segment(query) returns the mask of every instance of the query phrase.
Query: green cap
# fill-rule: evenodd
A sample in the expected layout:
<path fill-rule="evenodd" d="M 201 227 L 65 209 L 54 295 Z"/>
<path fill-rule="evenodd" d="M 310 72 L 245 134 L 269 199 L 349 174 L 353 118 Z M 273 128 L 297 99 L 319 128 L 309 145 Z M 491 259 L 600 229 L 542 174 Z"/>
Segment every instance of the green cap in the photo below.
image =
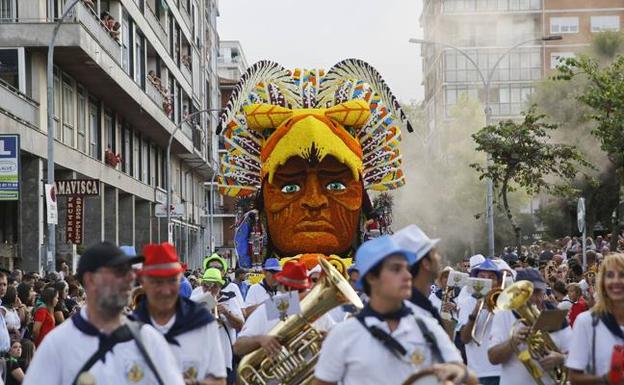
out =
<path fill-rule="evenodd" d="M 202 282 L 211 282 L 218 283 L 222 286 L 225 282 L 222 278 L 221 273 L 219 269 L 213 268 L 207 268 L 202 277 Z"/>
<path fill-rule="evenodd" d="M 210 256 L 205 258 L 203 262 L 204 271 L 205 270 L 207 270 L 210 262 L 215 260 L 219 262 L 223 266 L 222 271 L 227 271 L 228 267 L 228 265 L 227 261 L 218 254 L 214 253 Z"/>

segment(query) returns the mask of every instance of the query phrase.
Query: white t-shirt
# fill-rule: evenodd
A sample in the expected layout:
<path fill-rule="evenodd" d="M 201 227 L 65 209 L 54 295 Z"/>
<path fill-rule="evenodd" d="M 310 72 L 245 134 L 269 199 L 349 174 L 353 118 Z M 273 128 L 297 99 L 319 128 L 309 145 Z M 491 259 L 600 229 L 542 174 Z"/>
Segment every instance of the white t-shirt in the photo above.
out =
<path fill-rule="evenodd" d="M 570 351 L 565 365 L 569 368 L 585 372 L 588 367 L 592 362 L 593 340 L 593 334 L 592 317 L 590 310 L 580 314 L 575 320 L 570 347 Z M 624 344 L 623 340 L 612 334 L 602 321 L 599 321 L 595 328 L 595 365 L 596 363 L 595 374 L 598 376 L 602 376 L 608 373 L 610 369 L 611 358 L 614 346 Z"/>
<path fill-rule="evenodd" d="M 229 282 L 225 287 L 220 290 L 223 292 L 231 292 L 235 294 L 236 302 L 237 300 L 238 307 L 242 309 L 245 305 L 245 301 L 243 297 L 239 287 L 233 282 Z"/>
<path fill-rule="evenodd" d="M 263 303 L 266 300 L 270 298 L 269 294 L 261 284 L 262 283 L 258 283 L 250 286 L 245 300 L 244 307 L 245 308 Z"/>
<path fill-rule="evenodd" d="M 99 346 L 99 337 L 85 334 L 75 327 L 73 321 L 67 320 L 50 332 L 39 347 L 27 371 L 23 385 L 63 385 L 72 384 L 79 371 L 90 357 L 96 352 Z M 97 361 L 88 372 L 97 380 L 97 385 L 152 385 L 157 384 L 156 379 L 137 347 L 135 341 L 131 340 L 116 345 L 105 356 L 105 362 Z M 165 384 L 170 385 L 184 385 L 184 381 L 180 372 L 175 364 L 176 360 L 163 336 L 150 325 L 143 325 L 140 331 L 145 347 Z M 86 309 L 82 308 L 81 313 L 86 320 Z"/>
<path fill-rule="evenodd" d="M 204 380 L 210 375 L 217 378 L 226 378 L 226 373 L 225 364 L 223 360 L 223 350 L 221 340 L 217 338 L 219 333 L 218 328 L 218 323 L 214 321 L 204 326 L 195 329 L 174 337 L 179 344 L 169 344 L 171 350 L 175 357 L 179 369 L 186 379 Z M 175 323 L 176 315 L 174 315 L 165 325 L 157 325 L 152 318 L 152 323 L 157 330 L 163 334 L 167 333 Z"/>
<path fill-rule="evenodd" d="M 469 343 L 465 344 L 465 348 L 468 367 L 476 373 L 480 378 L 485 377 L 500 376 L 501 372 L 501 365 L 494 365 L 490 363 L 488 356 L 488 345 L 492 331 L 492 319 L 490 322 L 484 334 L 481 334 L 487 318 L 490 313 L 486 309 L 481 311 L 476 321 L 477 325 L 477 339 L 483 335 L 480 347 L 472 339 Z M 478 301 L 473 296 L 464 296 L 459 306 L 460 309 L 458 323 L 461 327 L 469 323 L 469 317 L 472 313 Z"/>
<path fill-rule="evenodd" d="M 225 364 L 228 369 L 232 369 L 232 363 L 233 357 L 232 346 L 236 341 L 237 335 L 236 331 L 225 315 L 219 314 L 220 321 L 219 324 L 219 334 L 224 355 Z M 237 297 L 233 297 L 222 303 L 229 309 L 229 311 L 234 315 L 244 321 L 244 318 Z"/>
<path fill-rule="evenodd" d="M 261 304 L 247 319 L 243 327 L 238 336 L 239 338 L 246 337 L 251 337 L 265 335 L 276 325 L 280 322 L 279 318 L 271 320 L 268 319 L 266 311 L 266 304 Z M 328 331 L 336 324 L 328 314 L 325 314 L 314 322 L 313 325 L 318 331 Z"/>
<path fill-rule="evenodd" d="M 509 385 L 522 385 L 533 384 L 534 382 L 528 371 L 524 366 L 517 358 L 514 353 L 509 360 L 501 365 L 501 369 L 500 384 Z M 510 311 L 499 311 L 495 313 L 492 323 L 492 329 L 490 335 L 489 348 L 506 341 L 510 338 L 511 331 L 514 327 L 516 320 L 514 314 Z M 565 353 L 569 351 L 570 340 L 572 336 L 572 331 L 569 326 L 565 328 L 550 334 L 554 342 L 558 347 L 560 352 Z M 553 381 L 545 372 L 542 378 L 544 385 L 553 385 Z M 522 344 L 518 347 L 521 351 L 526 349 L 526 345 Z M 516 328 L 521 326 L 518 322 Z"/>
<path fill-rule="evenodd" d="M 315 368 L 315 377 L 320 380 L 328 382 L 336 382 L 342 385 L 362 385 L 401 384 L 413 373 L 434 363 L 431 349 L 424 338 L 417 324 L 415 315 L 409 315 L 401 319 L 398 326 L 394 331 L 390 332 L 387 323 L 374 317 L 366 317 L 365 321 L 368 326 L 376 326 L 390 334 L 403 345 L 407 352 L 405 359 L 399 359 L 392 353 L 363 326 L 357 318 L 351 318 L 335 326 L 324 341 L 321 350 L 319 360 Z M 434 335 L 445 362 L 461 362 L 461 356 L 444 331 L 432 317 L 419 317 Z"/>

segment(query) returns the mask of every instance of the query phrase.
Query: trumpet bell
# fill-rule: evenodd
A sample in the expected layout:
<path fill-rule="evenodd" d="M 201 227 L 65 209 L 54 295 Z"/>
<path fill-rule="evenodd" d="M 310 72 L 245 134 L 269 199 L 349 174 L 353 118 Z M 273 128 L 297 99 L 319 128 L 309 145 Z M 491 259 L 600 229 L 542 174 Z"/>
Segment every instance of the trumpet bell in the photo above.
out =
<path fill-rule="evenodd" d="M 501 292 L 496 300 L 496 308 L 502 310 L 517 310 L 525 305 L 529 300 L 534 290 L 534 287 L 532 283 L 528 281 L 519 281 L 508 287 Z"/>

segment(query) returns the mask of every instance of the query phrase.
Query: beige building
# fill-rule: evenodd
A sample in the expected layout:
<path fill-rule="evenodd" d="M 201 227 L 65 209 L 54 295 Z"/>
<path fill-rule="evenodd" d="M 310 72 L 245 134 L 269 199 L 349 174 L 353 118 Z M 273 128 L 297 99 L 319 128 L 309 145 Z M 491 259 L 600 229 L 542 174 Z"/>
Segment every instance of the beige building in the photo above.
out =
<path fill-rule="evenodd" d="M 492 75 L 490 98 L 493 119 L 516 118 L 524 107 L 526 99 L 534 90 L 534 82 L 541 80 L 553 66 L 559 56 L 569 56 L 587 47 L 595 33 L 608 30 L 620 31 L 624 22 L 624 2 L 616 0 L 425 0 L 421 21 L 425 39 L 453 45 L 463 50 L 475 61 L 486 77 L 501 56 L 517 43 L 527 42 L 510 52 L 499 63 Z M 485 97 L 482 82 L 478 72 L 466 58 L 453 49 L 436 45 L 424 45 L 422 49 L 424 76 L 425 98 L 429 129 L 433 132 L 448 115 L 451 107 L 457 102 L 459 96 L 464 93 L 483 101 Z M 562 41 L 540 41 L 541 38 L 550 35 L 562 35 Z"/>

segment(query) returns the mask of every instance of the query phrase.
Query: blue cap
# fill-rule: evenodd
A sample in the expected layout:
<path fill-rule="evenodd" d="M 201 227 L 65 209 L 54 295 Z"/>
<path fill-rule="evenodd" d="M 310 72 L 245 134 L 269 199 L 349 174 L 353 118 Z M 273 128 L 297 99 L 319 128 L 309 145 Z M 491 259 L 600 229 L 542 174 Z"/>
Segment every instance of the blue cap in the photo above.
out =
<path fill-rule="evenodd" d="M 402 248 L 408 251 L 414 255 L 414 260 L 409 264 L 414 264 L 420 261 L 428 252 L 432 250 L 439 241 L 439 239 L 430 239 L 416 224 L 411 224 L 393 234 L 392 237 L 395 243 Z"/>
<path fill-rule="evenodd" d="M 480 271 L 488 271 L 495 272 L 499 278 L 500 274 L 500 271 L 498 266 L 495 262 L 488 258 L 486 258 L 483 262 L 472 269 L 470 273 L 471 277 L 476 277 Z"/>
<path fill-rule="evenodd" d="M 270 271 L 280 271 L 282 270 L 281 266 L 279 262 L 276 258 L 269 258 L 264 262 L 263 269 L 263 270 Z"/>
<path fill-rule="evenodd" d="M 547 286 L 539 271 L 535 269 L 527 268 L 527 269 L 518 270 L 516 277 L 515 282 L 524 281 L 528 281 L 532 282 L 535 288 L 541 290 L 545 290 Z"/>
<path fill-rule="evenodd" d="M 136 250 L 134 246 L 122 245 L 124 246 L 120 246 L 121 251 L 127 256 L 132 257 L 137 256 Z"/>
<path fill-rule="evenodd" d="M 388 256 L 397 254 L 404 255 L 407 259 L 410 265 L 414 263 L 415 255 L 402 248 L 395 242 L 391 236 L 385 235 L 365 242 L 359 247 L 356 253 L 356 260 L 355 267 L 360 273 L 360 277 L 356 283 L 356 288 L 363 289 L 364 279 L 367 273 L 384 260 Z"/>

